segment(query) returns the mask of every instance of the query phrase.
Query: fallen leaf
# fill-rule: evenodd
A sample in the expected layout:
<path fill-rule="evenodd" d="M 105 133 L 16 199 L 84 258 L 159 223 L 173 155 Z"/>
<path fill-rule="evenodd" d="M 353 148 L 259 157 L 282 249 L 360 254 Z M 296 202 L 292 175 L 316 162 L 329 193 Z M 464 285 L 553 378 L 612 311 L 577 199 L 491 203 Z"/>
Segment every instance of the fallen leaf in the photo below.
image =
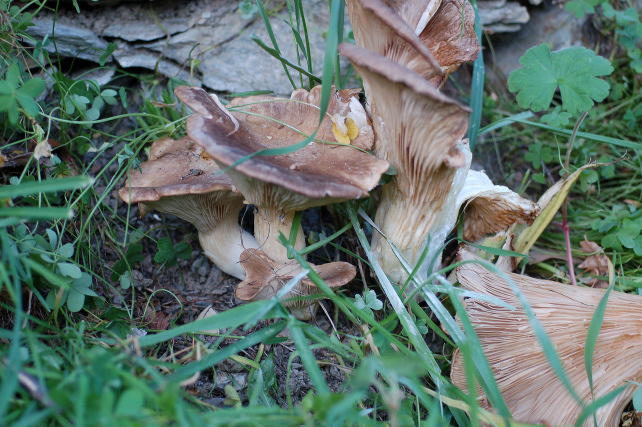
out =
<path fill-rule="evenodd" d="M 609 273 L 609 260 L 603 252 L 602 248 L 594 242 L 588 240 L 585 235 L 585 240 L 580 243 L 580 244 L 584 253 L 592 253 L 594 254 L 589 256 L 577 267 L 584 269 L 586 273 L 596 276 L 607 276 Z M 582 280 L 583 283 L 592 287 L 600 288 L 604 288 L 608 287 L 608 281 L 603 280 L 598 277 L 592 277 Z"/>
<path fill-rule="evenodd" d="M 212 308 L 212 305 L 210 305 L 204 309 L 198 316 L 196 320 L 201 320 L 218 314 L 218 312 Z M 220 332 L 219 329 L 212 329 L 208 330 L 203 330 L 199 331 L 202 333 L 211 334 L 217 334 Z"/>
<path fill-rule="evenodd" d="M 34 150 L 34 157 L 38 160 L 39 160 L 43 157 L 51 157 L 52 155 L 52 148 L 50 144 L 49 145 L 49 140 L 43 140 L 37 144 Z"/>

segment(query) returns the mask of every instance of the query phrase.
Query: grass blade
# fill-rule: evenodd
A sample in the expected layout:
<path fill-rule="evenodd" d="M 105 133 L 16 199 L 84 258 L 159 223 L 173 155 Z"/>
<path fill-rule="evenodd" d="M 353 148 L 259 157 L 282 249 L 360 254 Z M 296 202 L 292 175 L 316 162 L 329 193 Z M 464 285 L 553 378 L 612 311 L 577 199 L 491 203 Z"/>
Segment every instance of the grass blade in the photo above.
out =
<path fill-rule="evenodd" d="M 72 177 L 68 177 L 29 182 L 22 182 L 17 185 L 0 186 L 0 199 L 20 197 L 37 194 L 54 192 L 71 190 L 86 187 L 92 184 L 93 180 L 89 177 L 85 176 L 76 176 Z"/>
<path fill-rule="evenodd" d="M 472 111 L 469 121 L 469 127 L 468 136 L 470 143 L 470 150 L 474 151 L 476 140 L 480 127 L 483 101 L 484 81 L 485 68 L 484 65 L 483 51 L 481 51 L 474 62 L 471 92 L 470 107 Z M 478 41 L 481 47 L 482 28 L 479 15 L 477 8 L 476 0 L 470 0 L 475 13 L 475 19 L 474 26 Z"/>
<path fill-rule="evenodd" d="M 586 372 L 591 392 L 591 398 L 595 400 L 593 385 L 593 376 L 592 366 L 595 347 L 600 332 L 604 317 L 609 295 L 614 287 L 615 281 L 613 280 L 597 306 L 588 328 L 584 355 Z"/>
<path fill-rule="evenodd" d="M 42 208 L 33 206 L 35 207 L 20 207 L 0 208 L 0 218 L 9 217 L 13 217 L 36 221 L 43 220 L 68 219 L 72 218 L 73 212 L 70 208 L 62 207 L 50 207 Z"/>
<path fill-rule="evenodd" d="M 256 0 L 257 5 L 265 26 L 267 32 L 272 43 L 274 52 L 278 54 L 278 56 L 282 58 L 281 52 L 279 48 L 270 22 L 262 0 Z M 297 89 L 295 84 L 292 78 L 286 65 L 282 62 L 283 68 L 293 88 L 293 89 Z M 256 41 L 257 40 L 253 36 L 253 40 Z M 265 44 L 262 45 L 265 46 Z"/>
<path fill-rule="evenodd" d="M 269 301 L 258 301 L 245 304 L 222 312 L 212 316 L 183 325 L 155 334 L 149 334 L 138 339 L 140 346 L 144 347 L 153 345 L 170 340 L 182 334 L 197 333 L 203 330 L 215 329 L 234 328 L 251 321 L 257 311 L 261 311 L 262 308 L 270 303 Z"/>
<path fill-rule="evenodd" d="M 194 374 L 205 369 L 210 368 L 214 365 L 230 357 L 251 346 L 264 342 L 282 331 L 286 325 L 286 321 L 280 321 L 264 328 L 250 335 L 245 336 L 234 343 L 216 351 L 206 356 L 200 360 L 191 363 L 177 370 L 168 377 L 168 381 L 174 381 L 178 382 L 188 378 Z"/>
<path fill-rule="evenodd" d="M 374 254 L 371 249 L 364 232 L 359 224 L 354 207 L 353 203 L 347 203 L 347 209 L 348 215 L 351 221 L 356 234 L 367 257 L 377 277 L 382 288 L 405 330 L 409 338 L 415 347 L 423 357 L 424 362 L 429 366 L 431 371 L 440 372 L 440 369 L 431 351 L 427 346 L 423 337 L 418 330 L 416 325 L 410 315 L 407 311 L 402 301 L 376 259 Z M 444 384 L 442 379 L 437 376 L 431 375 L 438 389 L 444 391 Z"/>
<path fill-rule="evenodd" d="M 308 345 L 301 327 L 301 323 L 293 318 L 291 318 L 288 324 L 294 341 L 299 353 L 302 363 L 305 367 L 308 374 L 315 388 L 318 395 L 330 394 L 329 388 L 318 365 L 315 357 Z"/>

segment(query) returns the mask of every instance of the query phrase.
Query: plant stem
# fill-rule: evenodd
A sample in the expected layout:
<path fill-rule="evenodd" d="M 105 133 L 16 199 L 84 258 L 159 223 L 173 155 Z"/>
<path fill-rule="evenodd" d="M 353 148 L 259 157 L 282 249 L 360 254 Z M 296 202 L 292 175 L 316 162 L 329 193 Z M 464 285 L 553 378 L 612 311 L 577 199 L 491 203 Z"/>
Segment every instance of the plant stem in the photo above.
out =
<path fill-rule="evenodd" d="M 567 209 L 568 195 L 564 201 L 562 209 L 563 221 L 562 227 L 563 229 L 566 247 L 568 265 L 571 284 L 577 286 L 574 270 L 570 239 L 570 231 L 567 219 Z M 573 132 L 569 141 L 565 162 L 565 170 L 564 179 L 567 179 L 569 175 L 569 170 L 570 156 L 576 135 L 581 124 L 589 112 L 583 112 L 574 127 Z"/>

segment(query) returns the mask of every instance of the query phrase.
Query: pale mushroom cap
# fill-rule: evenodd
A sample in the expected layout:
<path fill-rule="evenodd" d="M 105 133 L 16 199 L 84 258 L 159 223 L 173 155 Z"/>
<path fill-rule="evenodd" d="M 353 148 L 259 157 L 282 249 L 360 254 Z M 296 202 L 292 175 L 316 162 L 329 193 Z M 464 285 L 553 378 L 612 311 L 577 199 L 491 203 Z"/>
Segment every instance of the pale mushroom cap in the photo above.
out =
<path fill-rule="evenodd" d="M 420 34 L 420 38 L 430 51 L 446 76 L 456 70 L 462 63 L 475 61 L 481 49 L 474 27 L 475 13 L 473 8 L 468 0 L 443 0 L 438 10 Z"/>
<path fill-rule="evenodd" d="M 388 163 L 349 146 L 312 143 L 304 148 L 293 153 L 275 156 L 254 156 L 226 172 L 239 186 L 247 200 L 259 207 L 270 206 L 286 211 L 294 211 L 335 202 L 367 196 L 369 191 L 377 185 L 380 177 L 388 168 Z M 197 113 L 191 116 L 187 121 L 188 134 L 196 141 L 221 165 L 227 166 L 259 150 L 289 146 L 301 141 L 305 137 L 284 125 L 271 120 L 238 112 L 231 113 L 201 89 L 182 86 L 176 89 L 178 97 Z M 254 114 L 264 115 L 288 124 L 308 134 L 312 132 L 311 128 L 299 129 L 318 121 L 319 110 L 311 106 L 280 100 L 280 101 L 257 104 L 246 110 Z M 302 91 L 296 91 L 293 97 L 317 105 L 320 100 L 320 89 L 315 89 L 305 98 Z M 341 108 L 328 109 L 329 114 Z M 340 97 L 334 97 L 336 105 Z"/>
<path fill-rule="evenodd" d="M 443 0 L 383 0 L 383 2 L 393 9 L 413 30 L 416 34 L 420 34 L 437 11 Z"/>
<path fill-rule="evenodd" d="M 495 233 L 506 229 L 516 223 L 525 223 L 530 225 L 540 212 L 538 204 L 522 197 L 505 186 L 494 185 L 484 172 L 471 170 L 467 174 L 464 185 L 457 199 L 457 207 L 464 206 L 464 231 L 463 236 L 465 240 L 473 242 L 487 234 Z"/>
<path fill-rule="evenodd" d="M 472 291 L 492 295 L 515 307 L 514 311 L 484 301 L 469 299 L 464 301 L 466 312 L 476 331 L 508 408 L 516 421 L 538 423 L 545 422 L 551 425 L 574 424 L 582 409 L 568 393 L 548 363 L 523 309 L 508 283 L 501 277 L 474 263 L 467 263 L 457 268 L 457 278 L 462 287 Z M 576 392 L 588 404 L 592 400 L 584 362 L 584 353 L 588 328 L 598 304 L 605 294 L 605 290 L 572 286 L 510 273 L 505 273 L 519 288 L 549 336 Z M 642 378 L 642 359 L 638 356 L 642 345 L 642 314 L 639 309 L 642 303 L 642 296 L 611 291 L 593 357 L 593 385 L 596 399 L 631 381 L 641 382 Z M 597 411 L 597 426 L 618 427 L 620 414 L 638 387 L 630 385 L 612 401 Z M 465 388 L 465 374 L 459 357 L 454 357 L 451 378 L 458 387 Z M 482 394 L 479 404 L 486 409 L 491 409 L 487 400 Z M 473 259 L 469 252 L 462 251 L 461 259 Z M 583 426 L 592 426 L 594 421 L 590 417 Z"/>
<path fill-rule="evenodd" d="M 381 55 L 417 73 L 427 80 L 432 80 L 437 86 L 443 79 L 442 71 L 439 64 L 411 27 L 392 9 L 381 0 L 352 0 L 347 2 L 349 17 L 352 26 L 356 44 Z M 365 84 L 367 96 L 371 96 L 369 87 Z"/>
<path fill-rule="evenodd" d="M 249 249 L 241 255 L 241 265 L 245 270 L 247 278 L 237 286 L 237 298 L 246 301 L 269 299 L 275 296 L 279 290 L 298 274 L 303 271 L 300 265 L 294 260 L 288 263 L 281 263 L 273 261 L 259 249 Z M 329 287 L 334 288 L 342 286 L 351 281 L 356 275 L 356 268 L 351 264 L 344 262 L 333 262 L 318 266 L 310 263 L 312 268 L 324 281 Z M 309 278 L 305 277 L 283 298 L 286 299 L 312 295 L 321 293 Z M 292 310 L 300 320 L 309 320 L 313 314 L 308 307 L 313 301 L 304 299 L 284 301 L 284 305 Z"/>

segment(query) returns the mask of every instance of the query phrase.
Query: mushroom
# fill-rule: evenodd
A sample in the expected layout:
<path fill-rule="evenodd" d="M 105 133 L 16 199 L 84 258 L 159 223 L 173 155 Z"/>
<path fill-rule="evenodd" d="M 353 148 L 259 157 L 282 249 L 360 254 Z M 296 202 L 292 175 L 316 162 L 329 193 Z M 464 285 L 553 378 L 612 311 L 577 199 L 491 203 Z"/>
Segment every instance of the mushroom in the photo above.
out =
<path fill-rule="evenodd" d="M 457 210 L 464 205 L 463 238 L 468 241 L 473 242 L 488 234 L 499 232 L 508 228 L 514 224 L 520 224 L 525 223 L 530 225 L 540 212 L 540 208 L 538 204 L 522 197 L 505 186 L 494 185 L 485 173 L 481 171 L 469 170 L 464 185 L 457 198 Z"/>
<path fill-rule="evenodd" d="M 464 62 L 471 62 L 476 59 L 481 49 L 474 27 L 475 12 L 470 2 L 466 0 L 443 0 L 436 13 L 421 32 L 419 38 L 428 48 L 440 66 L 444 74 L 444 80 Z"/>
<path fill-rule="evenodd" d="M 289 237 L 294 213 L 304 209 L 367 196 L 388 167 L 388 163 L 352 147 L 314 142 L 297 151 L 284 155 L 246 157 L 262 149 L 287 147 L 302 140 L 301 134 L 311 135 L 318 122 L 321 93 L 319 86 L 309 92 L 300 89 L 294 92 L 290 100 L 271 98 L 246 98 L 244 102 L 251 105 L 249 109 L 230 112 L 222 106 L 218 100 L 201 89 L 182 86 L 176 89 L 177 96 L 195 112 L 187 121 L 188 135 L 199 144 L 223 167 L 227 167 L 242 159 L 246 159 L 226 172 L 239 187 L 248 202 L 256 207 L 254 232 L 260 247 L 273 261 L 288 263 L 287 250 L 278 240 L 279 231 Z M 357 93 L 352 90 L 347 100 L 340 91 L 334 93 L 327 112 L 331 115 L 340 113 L 345 104 L 357 108 L 351 100 Z M 332 121 L 325 117 L 317 135 L 324 140 L 332 140 Z M 300 229 L 294 247 L 300 250 L 304 245 L 304 237 Z M 367 135 L 365 128 L 359 132 Z M 238 107 L 241 101 L 232 103 Z"/>
<path fill-rule="evenodd" d="M 163 138 L 152 143 L 149 160 L 141 164 L 142 173 L 133 169 L 129 178 L 119 192 L 120 197 L 128 204 L 138 202 L 141 217 L 154 210 L 174 215 L 193 224 L 198 232 L 199 241 L 206 256 L 224 272 L 240 279 L 245 279 L 245 273 L 239 262 L 240 256 L 245 249 L 258 247 L 255 238 L 238 225 L 238 216 L 243 204 L 243 197 L 239 192 L 235 184 L 224 174 L 218 174 L 219 169 L 215 162 L 204 153 L 202 149 L 187 138 L 175 141 L 170 138 Z"/>
<path fill-rule="evenodd" d="M 300 265 L 295 261 L 284 263 L 275 262 L 259 249 L 249 249 L 243 253 L 241 263 L 247 274 L 247 279 L 237 289 L 237 297 L 242 300 L 247 301 L 270 299 L 292 279 L 303 271 Z M 290 309 L 299 320 L 310 320 L 316 311 L 316 305 L 319 297 L 312 301 L 308 298 L 291 299 L 295 297 L 307 297 L 319 293 L 318 288 L 307 278 L 302 278 L 283 298 L 283 304 Z M 318 266 L 310 264 L 312 268 L 330 288 L 340 287 L 351 281 L 356 275 L 356 267 L 346 262 L 333 262 Z"/>
<path fill-rule="evenodd" d="M 430 21 L 437 11 L 443 0 L 383 0 L 386 4 L 396 12 L 413 30 L 417 34 L 421 34 L 426 25 Z"/>
<path fill-rule="evenodd" d="M 481 50 L 474 27 L 475 12 L 470 3 L 464 0 L 424 1 L 389 1 L 387 6 L 384 0 L 352 0 L 347 2 L 349 16 L 353 29 L 356 44 L 378 53 L 416 72 L 437 86 L 441 86 L 449 74 L 453 72 L 464 62 L 474 61 Z M 367 96 L 370 97 L 370 88 L 364 84 Z"/>
<path fill-rule="evenodd" d="M 513 418 L 519 422 L 542 423 L 549 425 L 574 425 L 583 409 L 572 397 L 549 365 L 526 314 L 510 285 L 501 277 L 474 263 L 467 263 L 457 268 L 456 276 L 462 287 L 472 291 L 492 295 L 517 308 L 512 310 L 476 299 L 465 299 L 464 304 L 467 315 L 474 327 L 493 372 L 500 391 Z M 567 285 L 510 273 L 506 273 L 522 293 L 552 342 L 576 394 L 587 404 L 591 403 L 592 395 L 585 367 L 585 348 L 589 324 L 600 301 L 604 298 L 606 290 Z M 642 315 L 639 308 L 642 304 L 642 296 L 613 291 L 609 295 L 601 327 L 593 353 L 592 368 L 593 392 L 596 400 L 622 386 L 626 388 L 595 413 L 597 425 L 615 427 L 619 425 L 620 414 L 635 392 L 637 385 L 632 382 L 642 382 L 642 360 L 639 355 L 642 344 Z M 451 376 L 453 383 L 466 390 L 466 376 L 460 355 L 457 351 L 453 358 Z M 477 394 L 481 408 L 492 409 L 486 397 L 480 390 Z M 460 259 L 473 259 L 468 251 L 460 251 Z M 587 427 L 594 424 L 590 417 L 583 425 Z"/>
<path fill-rule="evenodd" d="M 389 166 L 387 162 L 355 148 L 341 144 L 312 143 L 297 151 L 283 155 L 247 157 L 260 150 L 290 146 L 313 133 L 319 122 L 320 86 L 309 91 L 298 90 L 293 93 L 290 100 L 260 97 L 253 97 L 232 101 L 235 111 L 226 110 L 213 95 L 209 96 L 201 89 L 182 86 L 176 89 L 176 95 L 195 112 L 187 121 L 188 134 L 196 141 L 223 167 L 234 165 L 227 173 L 241 189 L 248 202 L 255 205 L 255 235 L 264 257 L 256 251 L 251 252 L 255 259 L 243 263 L 248 279 L 238 285 L 237 296 L 241 299 L 252 299 L 269 297 L 282 287 L 293 272 L 302 270 L 295 262 L 288 259 L 287 250 L 278 240 L 279 232 L 289 236 L 295 212 L 308 208 L 367 196 Z M 328 109 L 328 116 L 355 117 L 355 126 L 361 126 L 354 142 L 365 146 L 371 145 L 373 137 L 372 131 L 367 124 L 363 107 L 356 101 L 357 90 L 333 92 Z M 321 140 L 333 140 L 336 122 L 326 117 L 322 121 L 317 134 Z M 314 310 L 314 304 L 307 310 L 295 309 L 296 315 L 305 320 Z M 304 245 L 303 232 L 299 229 L 294 248 L 301 249 Z M 346 270 L 346 265 L 327 265 L 318 268 Z M 303 293 L 311 293 L 312 287 L 305 285 L 307 290 Z M 250 108 L 241 110 L 243 104 Z"/>
<path fill-rule="evenodd" d="M 384 186 L 382 197 L 374 222 L 413 266 L 417 263 L 430 231 L 440 211 L 444 207 L 457 168 L 466 165 L 466 155 L 457 147 L 467 130 L 469 109 L 437 91 L 434 86 L 412 71 L 375 53 L 353 45 L 343 44 L 339 48 L 340 53 L 349 59 L 361 77 L 370 84 L 372 101 L 377 105 L 376 116 L 373 105 L 373 122 L 377 139 L 377 155 L 388 160 L 397 172 L 392 181 Z M 407 274 L 385 240 L 375 233 L 372 240 L 373 250 L 385 272 L 396 282 L 404 281 Z"/>
<path fill-rule="evenodd" d="M 433 81 L 436 85 L 443 81 L 443 76 L 439 64 L 428 49 L 414 32 L 395 11 L 379 0 L 349 0 L 347 4 L 350 21 L 352 26 L 356 44 L 381 55 L 417 73 L 427 80 Z M 366 81 L 363 82 L 368 102 L 372 104 L 370 89 Z"/>

